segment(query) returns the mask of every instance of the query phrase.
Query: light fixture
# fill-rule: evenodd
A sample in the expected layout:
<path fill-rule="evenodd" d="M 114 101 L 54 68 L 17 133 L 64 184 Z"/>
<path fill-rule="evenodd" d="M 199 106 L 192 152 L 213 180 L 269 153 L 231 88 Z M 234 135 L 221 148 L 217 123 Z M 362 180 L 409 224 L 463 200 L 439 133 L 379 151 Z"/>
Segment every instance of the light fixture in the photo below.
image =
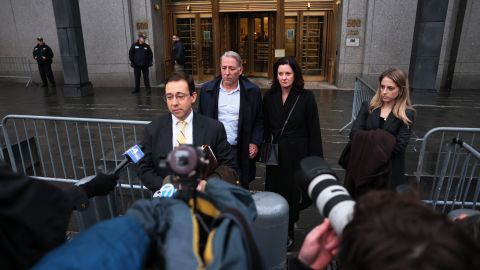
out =
<path fill-rule="evenodd" d="M 310 8 L 311 7 L 311 3 L 309 1 L 307 4 L 307 8 Z"/>
<path fill-rule="evenodd" d="M 190 11 L 191 8 L 189 3 L 186 8 L 188 12 L 189 11 Z"/>

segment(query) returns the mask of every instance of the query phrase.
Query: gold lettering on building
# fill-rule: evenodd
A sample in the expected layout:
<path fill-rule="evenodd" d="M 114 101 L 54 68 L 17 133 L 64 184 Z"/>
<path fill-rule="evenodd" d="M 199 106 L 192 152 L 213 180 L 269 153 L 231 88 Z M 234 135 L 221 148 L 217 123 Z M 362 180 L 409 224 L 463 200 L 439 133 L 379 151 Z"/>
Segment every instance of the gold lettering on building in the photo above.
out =
<path fill-rule="evenodd" d="M 361 25 L 361 20 L 359 19 L 347 19 L 347 27 L 360 27 Z"/>
<path fill-rule="evenodd" d="M 148 29 L 148 22 L 144 21 L 140 22 L 137 22 L 136 25 L 137 30 L 141 30 Z"/>

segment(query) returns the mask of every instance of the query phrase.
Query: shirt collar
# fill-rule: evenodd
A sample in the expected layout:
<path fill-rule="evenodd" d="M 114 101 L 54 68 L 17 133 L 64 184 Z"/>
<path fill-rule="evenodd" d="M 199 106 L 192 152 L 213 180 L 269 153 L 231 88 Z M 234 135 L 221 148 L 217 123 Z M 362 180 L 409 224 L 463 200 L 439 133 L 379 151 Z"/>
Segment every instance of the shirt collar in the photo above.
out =
<path fill-rule="evenodd" d="M 187 123 L 187 125 L 190 125 L 192 123 L 193 115 L 193 108 L 190 113 L 185 120 Z M 177 118 L 172 114 L 171 113 L 172 119 L 172 121 L 175 126 L 180 120 Z"/>
<path fill-rule="evenodd" d="M 238 91 L 240 91 L 240 81 L 237 82 L 237 86 L 234 90 L 229 93 L 227 91 L 223 86 L 223 80 L 221 80 L 219 88 L 220 88 L 220 90 L 225 92 L 229 94 L 232 94 Z"/>

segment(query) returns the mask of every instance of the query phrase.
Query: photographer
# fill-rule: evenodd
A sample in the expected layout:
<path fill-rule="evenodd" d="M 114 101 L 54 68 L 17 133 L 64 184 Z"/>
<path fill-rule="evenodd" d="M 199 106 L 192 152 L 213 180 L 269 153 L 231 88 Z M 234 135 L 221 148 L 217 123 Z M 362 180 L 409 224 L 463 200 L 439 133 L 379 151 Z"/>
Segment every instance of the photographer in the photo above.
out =
<path fill-rule="evenodd" d="M 306 237 L 294 266 L 297 269 L 324 269 L 338 252 L 337 260 L 342 269 L 388 269 L 480 269 L 480 249 L 475 243 L 465 232 L 458 228 L 445 216 L 426 206 L 414 194 L 398 194 L 391 191 L 373 191 L 361 197 L 355 206 L 353 218 L 343 231 L 340 242 L 340 246 L 337 252 L 338 238 L 331 228 L 329 220 L 325 219 L 323 223 L 311 231 Z"/>
<path fill-rule="evenodd" d="M 107 194 L 115 187 L 118 176 L 101 174 L 85 184 L 78 186 L 73 185 L 63 189 L 41 180 L 13 173 L 3 160 L 0 160 L 0 262 L 2 269 L 28 269 L 34 264 L 45 254 L 65 241 L 67 227 L 73 210 L 82 210 L 88 207 L 88 198 Z"/>

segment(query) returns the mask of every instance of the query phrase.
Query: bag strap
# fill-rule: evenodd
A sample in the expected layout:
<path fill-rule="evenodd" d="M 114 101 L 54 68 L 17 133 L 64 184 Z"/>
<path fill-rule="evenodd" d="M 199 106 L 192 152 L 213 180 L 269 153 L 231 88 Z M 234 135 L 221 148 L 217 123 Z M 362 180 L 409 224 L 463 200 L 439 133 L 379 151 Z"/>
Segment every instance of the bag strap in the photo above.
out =
<path fill-rule="evenodd" d="M 238 210 L 234 208 L 228 208 L 223 211 L 221 215 L 215 220 L 214 227 L 218 226 L 224 219 L 229 219 L 235 223 L 239 229 L 241 233 L 242 238 L 247 250 L 249 269 L 260 269 L 258 270 L 266 269 L 259 249 L 256 241 L 253 235 L 251 226 L 247 223 L 245 218 L 242 213 Z"/>
<path fill-rule="evenodd" d="M 278 137 L 277 138 L 278 141 L 279 139 L 282 135 L 286 126 L 293 111 L 296 105 L 301 94 L 301 92 L 297 97 L 295 102 L 286 119 L 283 126 L 281 131 Z"/>

